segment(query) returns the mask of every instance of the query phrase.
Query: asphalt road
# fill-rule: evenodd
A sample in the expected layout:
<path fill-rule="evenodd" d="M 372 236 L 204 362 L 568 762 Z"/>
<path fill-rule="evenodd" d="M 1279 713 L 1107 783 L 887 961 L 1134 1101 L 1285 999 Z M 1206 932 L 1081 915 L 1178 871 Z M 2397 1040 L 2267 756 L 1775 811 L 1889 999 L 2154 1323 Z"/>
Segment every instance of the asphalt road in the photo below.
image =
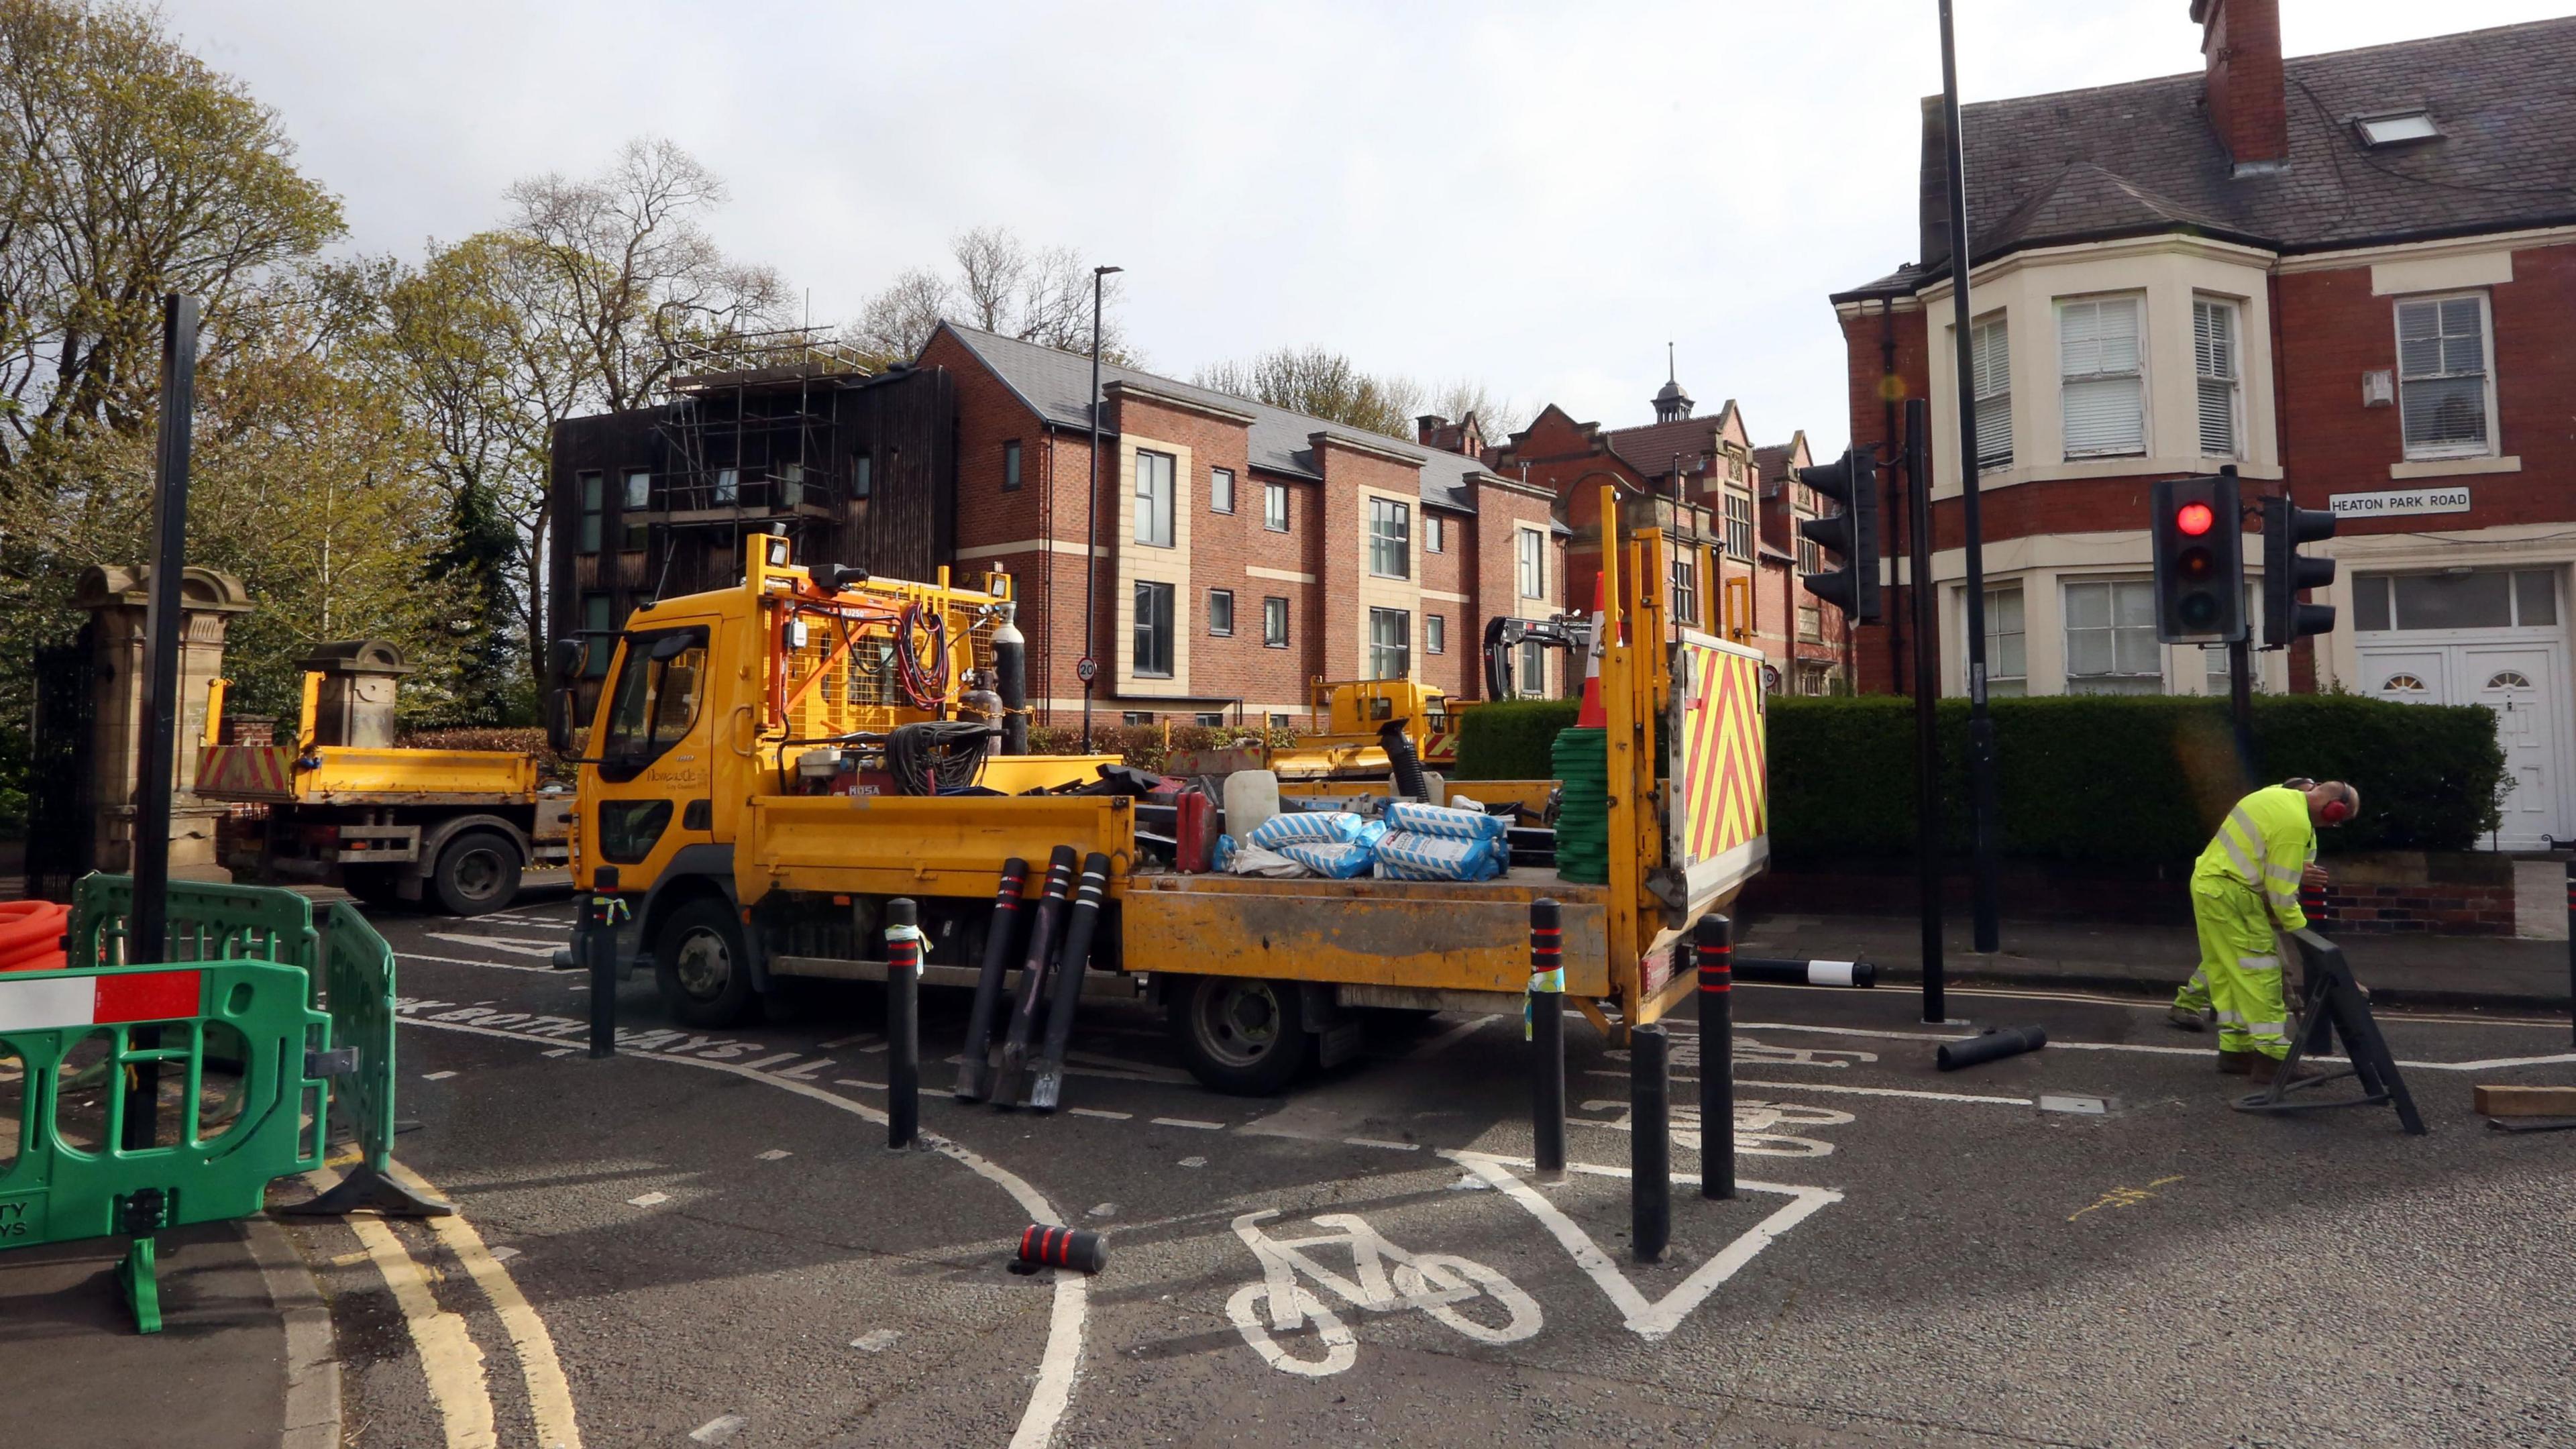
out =
<path fill-rule="evenodd" d="M 2387 1033 L 2434 1131 L 2408 1139 L 2384 1108 L 2270 1120 L 2226 1109 L 2243 1086 L 2144 1002 L 1953 991 L 1950 1008 L 1982 1025 L 2045 1023 L 2055 1045 L 2036 1055 L 1943 1075 L 1911 994 L 1744 987 L 1737 992 L 1737 1200 L 1700 1199 L 1696 1028 L 1675 1022 L 1673 1247 L 1661 1265 L 1630 1256 L 1626 1061 L 1578 1021 L 1568 1025 L 1573 1172 L 1561 1186 L 1531 1183 L 1525 1051 L 1516 1019 L 1449 1016 L 1374 1026 L 1366 1056 L 1275 1100 L 1217 1097 L 1190 1083 L 1143 1006 L 1086 1004 L 1063 1114 L 1005 1112 L 949 1099 L 963 995 L 924 993 L 924 1151 L 885 1148 L 883 1025 L 874 987 L 801 992 L 792 1018 L 720 1034 L 668 1031 L 645 982 L 620 993 L 628 1045 L 612 1062 L 583 1055 L 584 983 L 544 968 L 572 913 L 560 897 L 471 922 L 388 915 L 403 985 L 400 1158 L 462 1207 L 463 1226 L 298 1227 L 334 1308 L 354 1444 L 822 1445 L 1350 1443 L 2532 1445 L 2576 1443 L 2576 1277 L 2566 1270 L 2576 1135 L 2502 1136 L 2469 1113 L 2472 1082 L 2571 1080 L 2566 1024 L 2387 1016 Z M 1006 1272 L 1010 1242 L 1033 1219 L 1103 1230 L 1111 1261 L 1098 1277 Z"/>

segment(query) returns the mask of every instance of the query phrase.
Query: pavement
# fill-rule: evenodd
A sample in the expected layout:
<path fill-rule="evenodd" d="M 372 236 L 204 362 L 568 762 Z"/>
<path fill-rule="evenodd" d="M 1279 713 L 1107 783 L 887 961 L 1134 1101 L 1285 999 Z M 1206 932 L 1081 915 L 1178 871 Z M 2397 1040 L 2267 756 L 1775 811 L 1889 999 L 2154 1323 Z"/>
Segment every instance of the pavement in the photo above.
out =
<path fill-rule="evenodd" d="M 2433 1132 L 2408 1138 L 2382 1107 L 2280 1119 L 2233 1113 L 2204 1039 L 2170 1031 L 2154 991 L 2075 990 L 2062 980 L 1956 981 L 1946 1023 L 1924 1024 L 1915 992 L 1739 986 L 1733 1035 L 1735 1199 L 1702 1199 L 1698 1023 L 1672 1021 L 1673 1246 L 1653 1265 L 1630 1252 L 1630 1060 L 1578 1022 L 1567 1030 L 1571 1174 L 1551 1185 L 1532 1171 L 1527 1048 L 1509 1015 L 1374 1020 L 1361 1058 L 1272 1099 L 1215 1096 L 1186 1077 L 1147 1006 L 1086 1002 L 1062 1114 L 1010 1113 L 949 1098 L 964 995 L 923 993 L 923 1149 L 887 1150 L 884 1017 L 873 987 L 801 990 L 771 1018 L 721 1033 L 669 1028 L 644 981 L 619 991 L 620 1055 L 586 1058 L 587 981 L 544 964 L 571 924 L 559 893 L 474 921 L 385 913 L 401 971 L 401 1160 L 461 1212 L 434 1222 L 297 1220 L 281 1228 L 328 1308 L 344 1438 L 352 1446 L 1143 1444 L 2351 1445 L 2576 1443 L 2576 1283 L 2564 1271 L 2565 1204 L 2576 1189 L 2576 1135 L 2492 1134 L 2468 1109 L 2473 1083 L 2576 1081 L 2563 1014 L 2381 1009 L 2383 1025 Z M 19 1253 L 1 1257 L 0 1339 L 11 1351 L 10 1446 L 261 1443 L 292 1387 L 242 1244 L 206 1231 L 163 1272 L 174 1326 L 154 1341 L 123 1330 L 97 1272 Z M 1009 1273 L 1009 1246 L 1032 1220 L 1096 1228 L 1110 1245 L 1104 1273 Z M 1987 1025 L 2046 1024 L 2050 1048 L 1967 1072 L 1937 1073 L 1931 1048 Z M 1754 925 L 1744 944 L 1826 939 L 1822 923 Z M 2087 958 L 2008 929 L 2031 963 Z M 1849 923 L 1832 937 L 1894 963 Z"/>

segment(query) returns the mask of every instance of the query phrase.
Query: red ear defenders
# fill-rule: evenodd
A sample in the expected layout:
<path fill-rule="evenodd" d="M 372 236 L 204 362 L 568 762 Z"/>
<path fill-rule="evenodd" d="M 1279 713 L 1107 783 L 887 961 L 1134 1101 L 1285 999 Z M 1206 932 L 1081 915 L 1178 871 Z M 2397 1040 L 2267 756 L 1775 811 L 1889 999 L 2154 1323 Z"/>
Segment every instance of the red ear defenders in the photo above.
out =
<path fill-rule="evenodd" d="M 2320 819 L 2325 823 L 2331 825 L 2345 823 L 2353 814 L 2351 803 L 2347 797 L 2338 796 L 2324 804 L 2320 810 Z"/>

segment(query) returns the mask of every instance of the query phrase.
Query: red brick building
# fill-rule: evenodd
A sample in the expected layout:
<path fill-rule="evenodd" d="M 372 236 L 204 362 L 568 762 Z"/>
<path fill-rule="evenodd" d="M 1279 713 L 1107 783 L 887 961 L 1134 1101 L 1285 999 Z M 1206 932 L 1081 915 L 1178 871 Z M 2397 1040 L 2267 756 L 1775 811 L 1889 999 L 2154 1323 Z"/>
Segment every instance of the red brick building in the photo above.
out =
<path fill-rule="evenodd" d="M 609 625 L 644 600 L 718 586 L 738 575 L 744 529 L 787 527 L 802 558 L 921 578 L 940 566 L 1012 575 L 1029 644 L 1029 695 L 1042 723 L 1071 724 L 1084 704 L 1077 668 L 1088 641 L 1097 664 L 1095 719 L 1134 722 L 1305 722 L 1314 681 L 1410 676 L 1467 699 L 1482 694 L 1482 628 L 1493 615 L 1544 616 L 1563 607 L 1565 534 L 1546 491 L 1494 471 L 1477 455 L 1362 432 L 1121 366 L 1102 367 L 1100 519 L 1092 542 L 1089 358 L 971 329 L 942 324 L 913 364 L 880 377 L 806 373 L 699 383 L 663 407 L 563 423 L 555 443 L 556 633 Z M 1558 693 L 1566 678 L 1561 656 L 1520 681 L 1526 693 Z M 1085 632 L 1086 548 L 1092 547 L 1093 630 Z M 1476 447 L 1471 421 L 1452 442 Z"/>
<path fill-rule="evenodd" d="M 2275 0 L 2191 0 L 2206 59 L 2204 72 L 1965 107 L 1974 399 L 1983 508 L 1989 671 L 1993 693 L 2223 691 L 2223 652 L 2158 646 L 2152 624 L 2147 503 L 2151 481 L 2236 465 L 2254 495 L 2278 490 L 2341 516 L 2340 536 L 2311 550 L 2339 558 L 2336 632 L 2257 659 L 2266 689 L 2344 688 L 2389 698 L 2495 706 L 2516 785 L 2498 843 L 2511 848 L 2576 833 L 2576 718 L 2565 612 L 2576 533 L 2576 113 L 2576 20 L 2557 20 L 2285 60 Z M 1897 454 L 1892 396 L 1932 400 L 1934 556 L 1944 688 L 1963 693 L 1958 411 L 1942 115 L 1937 98 L 1924 103 L 1918 262 L 1833 298 L 1847 338 L 1853 439 Z M 1895 689 L 1911 677 L 1911 640 L 1877 626 L 1856 643 L 1862 688 Z M 1903 559 L 1902 508 L 1893 509 L 1888 550 Z M 1901 586 L 1887 598 L 1890 621 L 1908 618 Z"/>
<path fill-rule="evenodd" d="M 1653 400 L 1657 422 L 1613 430 L 1577 420 L 1551 403 L 1494 458 L 1497 470 L 1542 486 L 1557 497 L 1571 532 L 1566 561 L 1574 607 L 1587 609 L 1600 563 L 1600 489 L 1605 483 L 1618 489 L 1620 530 L 1660 527 L 1671 556 L 1670 594 L 1676 614 L 1698 627 L 1761 648 L 1777 669 L 1777 687 L 1815 695 L 1846 690 L 1844 618 L 1798 587 L 1798 578 L 1821 567 L 1810 544 L 1803 552 L 1796 544 L 1795 521 L 1816 516 L 1818 499 L 1787 471 L 1808 461 L 1803 432 L 1786 445 L 1756 449 L 1733 400 L 1703 419 L 1677 380 L 1669 380 Z"/>

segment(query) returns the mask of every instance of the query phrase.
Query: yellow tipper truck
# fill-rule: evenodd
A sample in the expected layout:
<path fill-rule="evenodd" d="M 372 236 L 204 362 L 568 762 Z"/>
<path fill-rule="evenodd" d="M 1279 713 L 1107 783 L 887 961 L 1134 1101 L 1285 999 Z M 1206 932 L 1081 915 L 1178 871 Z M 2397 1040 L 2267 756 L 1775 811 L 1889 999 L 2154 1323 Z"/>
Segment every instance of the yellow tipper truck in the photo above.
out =
<path fill-rule="evenodd" d="M 573 797 L 566 789 L 542 787 L 535 755 L 524 752 L 396 747 L 395 702 L 400 677 L 411 670 L 397 646 L 379 639 L 324 643 L 306 660 L 299 722 L 291 743 L 220 744 L 221 683 L 209 705 L 195 793 L 207 799 L 268 806 L 260 865 L 264 872 L 321 879 L 333 874 L 362 902 L 418 901 L 467 917 L 501 909 L 515 897 L 526 869 L 563 866 Z"/>
<path fill-rule="evenodd" d="M 1544 895 L 1562 903 L 1567 991 L 1595 1024 L 1615 1034 L 1658 1017 L 1690 987 L 1674 950 L 1695 919 L 1727 903 L 1767 859 L 1758 657 L 1752 651 L 1665 623 L 1659 538 L 1649 530 L 1615 551 L 1599 673 L 1607 730 L 1608 882 L 1569 883 L 1548 866 L 1516 865 L 1487 880 L 1282 878 L 1211 870 L 1190 846 L 1214 802 L 1182 781 L 1140 779 L 1105 758 L 996 754 L 960 759 L 984 725 L 957 721 L 968 670 L 1000 664 L 1004 715 L 1018 706 L 1018 643 L 1005 576 L 976 591 L 797 567 L 783 538 L 753 537 L 740 587 L 650 604 L 623 628 L 583 749 L 573 863 L 576 886 L 593 889 L 609 865 L 637 923 L 625 970 L 649 964 L 673 1018 L 697 1028 L 734 1022 L 782 977 L 884 980 L 887 901 L 917 903 L 928 985 L 987 986 L 1025 959 L 1046 970 L 1053 947 L 1016 940 L 1050 911 L 996 908 L 1000 898 L 1043 905 L 1056 861 L 1096 858 L 1103 884 L 1086 960 L 1057 964 L 1048 997 L 1077 969 L 1076 992 L 1157 1000 L 1194 1075 L 1216 1090 L 1265 1094 L 1354 1050 L 1364 1008 L 1515 1010 L 1529 980 L 1529 904 Z M 572 692 L 556 692 L 558 743 L 570 746 Z M 578 650 L 558 646 L 557 670 L 570 679 Z"/>

